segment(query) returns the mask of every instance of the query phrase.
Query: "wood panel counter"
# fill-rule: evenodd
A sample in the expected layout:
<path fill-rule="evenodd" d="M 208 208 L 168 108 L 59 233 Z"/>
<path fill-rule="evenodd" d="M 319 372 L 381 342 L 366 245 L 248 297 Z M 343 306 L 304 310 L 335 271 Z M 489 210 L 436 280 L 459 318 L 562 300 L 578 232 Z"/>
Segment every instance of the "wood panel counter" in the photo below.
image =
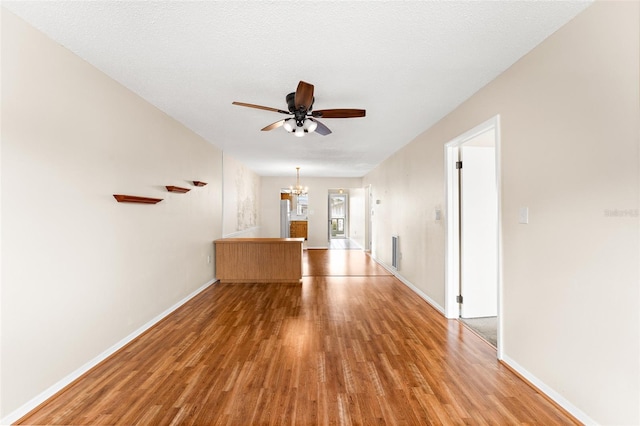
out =
<path fill-rule="evenodd" d="M 299 283 L 302 279 L 302 270 L 303 238 L 223 238 L 214 241 L 215 247 L 215 258 L 216 278 L 222 282 L 236 282 L 243 283 L 268 282 Z"/>

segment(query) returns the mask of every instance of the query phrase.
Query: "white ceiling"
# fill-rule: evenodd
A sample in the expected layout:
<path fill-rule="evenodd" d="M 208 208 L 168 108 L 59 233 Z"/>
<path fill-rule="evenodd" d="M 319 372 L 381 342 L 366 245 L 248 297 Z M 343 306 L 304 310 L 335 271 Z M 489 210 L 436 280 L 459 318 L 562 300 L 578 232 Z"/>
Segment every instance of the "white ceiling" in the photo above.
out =
<path fill-rule="evenodd" d="M 455 108 L 589 5 L 589 1 L 557 1 L 118 1 L 2 1 L 2 5 L 262 176 L 291 176 L 299 165 L 303 176 L 361 177 Z M 315 109 L 340 108 L 363 108 L 368 112 L 365 118 L 320 120 L 334 132 L 326 137 L 314 133 L 299 139 L 280 128 L 264 133 L 259 129 L 285 116 L 273 112 L 234 106 L 232 100 L 286 109 L 285 95 L 294 91 L 300 79 L 315 85 Z"/>

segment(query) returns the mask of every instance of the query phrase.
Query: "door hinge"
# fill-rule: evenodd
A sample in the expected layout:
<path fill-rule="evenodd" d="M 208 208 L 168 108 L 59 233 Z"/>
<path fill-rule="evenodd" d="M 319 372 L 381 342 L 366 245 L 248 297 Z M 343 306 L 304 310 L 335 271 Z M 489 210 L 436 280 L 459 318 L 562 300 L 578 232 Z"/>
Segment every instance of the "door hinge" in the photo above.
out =
<path fill-rule="evenodd" d="M 457 161 L 456 164 L 456 169 L 462 169 L 462 161 Z"/>
<path fill-rule="evenodd" d="M 463 302 L 463 297 L 462 295 L 458 295 L 457 297 L 456 295 L 456 302 L 460 304 L 464 303 Z"/>

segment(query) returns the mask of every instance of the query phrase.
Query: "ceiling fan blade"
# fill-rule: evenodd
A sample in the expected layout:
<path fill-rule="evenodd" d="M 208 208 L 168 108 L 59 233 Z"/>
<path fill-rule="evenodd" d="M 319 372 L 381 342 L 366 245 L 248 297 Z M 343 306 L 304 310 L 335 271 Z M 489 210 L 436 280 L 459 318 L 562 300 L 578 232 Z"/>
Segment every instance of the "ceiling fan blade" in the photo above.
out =
<path fill-rule="evenodd" d="M 318 120 L 311 118 L 308 119 L 318 124 L 315 130 L 316 134 L 317 133 L 324 136 L 332 133 L 331 130 Z"/>
<path fill-rule="evenodd" d="M 362 109 L 327 109 L 323 110 L 312 111 L 312 117 L 331 118 L 347 118 L 366 117 L 366 110 Z"/>
<path fill-rule="evenodd" d="M 289 115 L 291 113 L 290 112 L 275 108 L 274 108 L 258 105 L 234 101 L 232 104 L 235 105 L 253 108 L 259 109 L 276 112 Z"/>
<path fill-rule="evenodd" d="M 283 125 L 286 120 L 287 119 L 284 119 L 277 121 L 261 129 L 263 131 L 267 131 L 272 130 L 279 127 Z"/>
<path fill-rule="evenodd" d="M 295 104 L 296 110 L 300 109 L 309 110 L 313 102 L 314 86 L 310 84 L 300 80 L 295 93 Z"/>

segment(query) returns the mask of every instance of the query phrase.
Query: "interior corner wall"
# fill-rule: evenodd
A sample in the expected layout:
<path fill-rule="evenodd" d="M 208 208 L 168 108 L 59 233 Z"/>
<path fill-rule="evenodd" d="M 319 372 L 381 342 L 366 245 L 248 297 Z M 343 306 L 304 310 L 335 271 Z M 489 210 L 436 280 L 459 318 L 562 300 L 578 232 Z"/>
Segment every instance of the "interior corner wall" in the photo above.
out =
<path fill-rule="evenodd" d="M 328 228 L 329 224 L 328 209 L 328 195 L 330 189 L 341 188 L 362 188 L 362 178 L 306 178 L 302 175 L 301 184 L 308 187 L 308 233 L 307 248 L 328 248 Z M 280 191 L 284 188 L 288 188 L 295 183 L 296 176 L 286 177 L 270 177 L 262 176 L 260 193 L 261 207 L 260 217 L 261 221 L 260 229 L 261 237 L 274 238 L 280 236 Z"/>
<path fill-rule="evenodd" d="M 640 218 L 638 213 L 640 188 L 640 2 L 596 2 L 465 102 L 362 179 L 373 187 L 373 255 L 390 263 L 392 233 L 401 236 L 402 275 L 437 302 L 444 304 L 444 224 L 434 219 L 434 211 L 444 206 L 444 144 L 496 115 L 500 116 L 500 138 L 503 301 L 503 358 L 585 423 L 610 424 L 640 424 L 640 271 Z M 518 224 L 518 209 L 529 207 L 529 224 Z"/>
<path fill-rule="evenodd" d="M 223 161 L 223 237 L 257 237 L 259 233 L 259 219 L 258 215 L 260 206 L 260 176 L 228 154 L 224 152 Z"/>
<path fill-rule="evenodd" d="M 44 392 L 214 280 L 212 241 L 222 235 L 222 155 L 221 151 L 4 9 L 1 30 L 2 77 L 1 148 L 2 265 L 0 418 L 7 419 Z M 117 203 L 112 194 L 124 194 L 164 199 L 156 205 Z M 166 185 L 188 187 L 189 193 L 168 193 Z M 193 180 L 208 182 L 204 187 L 193 187 Z"/>

